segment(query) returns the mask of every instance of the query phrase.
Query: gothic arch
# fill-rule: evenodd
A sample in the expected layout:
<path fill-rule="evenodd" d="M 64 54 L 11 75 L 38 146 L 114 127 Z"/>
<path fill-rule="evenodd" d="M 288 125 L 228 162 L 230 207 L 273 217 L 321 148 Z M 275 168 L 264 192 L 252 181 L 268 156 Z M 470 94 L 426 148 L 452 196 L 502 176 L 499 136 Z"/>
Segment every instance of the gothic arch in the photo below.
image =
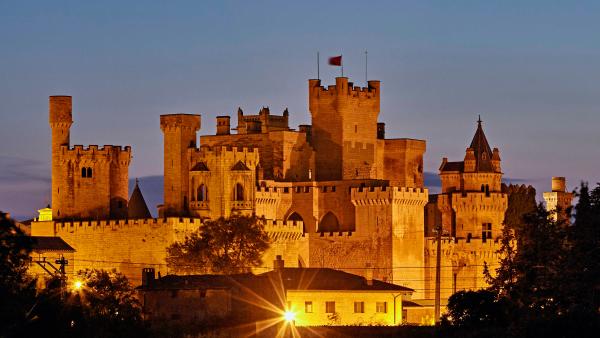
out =
<path fill-rule="evenodd" d="M 339 231 L 340 229 L 340 225 L 337 217 L 330 211 L 324 215 L 319 223 L 319 228 L 318 232 L 330 232 Z"/>
<path fill-rule="evenodd" d="M 244 201 L 244 188 L 242 184 L 240 183 L 236 183 L 236 184 L 234 187 L 234 192 L 233 190 L 234 196 L 234 201 Z"/>
<path fill-rule="evenodd" d="M 202 202 L 202 201 L 206 201 L 208 200 L 207 189 L 206 185 L 202 184 L 199 185 L 197 189 L 197 201 Z"/>

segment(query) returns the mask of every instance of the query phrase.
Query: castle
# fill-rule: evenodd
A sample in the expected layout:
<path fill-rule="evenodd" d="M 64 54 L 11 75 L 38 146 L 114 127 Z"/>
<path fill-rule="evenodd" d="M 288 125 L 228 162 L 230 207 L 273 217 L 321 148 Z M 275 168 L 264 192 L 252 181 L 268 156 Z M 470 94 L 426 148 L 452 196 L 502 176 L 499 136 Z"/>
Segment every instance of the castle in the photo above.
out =
<path fill-rule="evenodd" d="M 444 300 L 456 290 L 484 288 L 483 265 L 497 265 L 496 253 L 508 200 L 501 187 L 500 151 L 490 148 L 480 120 L 463 162 L 449 162 L 445 157 L 440 167 L 441 194 L 430 196 L 423 179 L 423 155 L 426 149 L 426 141 L 405 138 L 385 139 L 385 124 L 379 121 L 381 86 L 380 81 L 368 81 L 367 87 L 357 87 L 345 77 L 337 77 L 334 84 L 326 87 L 317 79 L 308 80 L 309 108 L 312 124 L 289 128 L 287 108 L 279 117 L 264 106 L 257 115 L 247 115 L 239 108 L 235 135 L 231 133 L 231 116 L 217 116 L 215 135 L 196 136 L 201 127 L 201 116 L 190 114 L 160 115 L 160 127 L 164 136 L 164 202 L 158 209 L 159 219 L 151 218 L 138 186 L 128 201 L 128 166 L 131 160 L 131 147 L 70 146 L 69 132 L 72 121 L 71 96 L 50 96 L 50 125 L 52 129 L 52 220 L 34 222 L 31 235 L 59 236 L 75 249 L 75 269 L 117 267 L 138 284 L 141 279 L 140 268 L 150 266 L 164 274 L 168 273 L 165 248 L 200 227 L 204 220 L 239 214 L 265 216 L 272 246 L 262 259 L 267 263 L 279 255 L 291 266 L 333 268 L 413 288 L 413 299 L 429 300 L 434 299 L 436 258 L 440 257 L 440 289 Z"/>

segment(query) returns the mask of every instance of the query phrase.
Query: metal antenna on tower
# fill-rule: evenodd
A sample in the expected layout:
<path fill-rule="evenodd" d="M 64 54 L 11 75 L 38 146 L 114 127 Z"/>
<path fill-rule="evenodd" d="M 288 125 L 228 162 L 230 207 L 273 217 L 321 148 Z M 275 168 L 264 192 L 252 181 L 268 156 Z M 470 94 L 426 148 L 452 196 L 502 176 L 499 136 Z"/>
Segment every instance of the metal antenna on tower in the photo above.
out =
<path fill-rule="evenodd" d="M 365 50 L 365 83 L 367 87 L 368 85 L 368 52 L 369 51 Z"/>

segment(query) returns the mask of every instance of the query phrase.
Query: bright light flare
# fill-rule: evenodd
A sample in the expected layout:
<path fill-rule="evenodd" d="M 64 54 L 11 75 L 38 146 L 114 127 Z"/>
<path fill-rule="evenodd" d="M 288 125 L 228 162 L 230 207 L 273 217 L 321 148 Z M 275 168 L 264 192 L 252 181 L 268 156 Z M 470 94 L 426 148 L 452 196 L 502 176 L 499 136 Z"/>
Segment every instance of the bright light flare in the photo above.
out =
<path fill-rule="evenodd" d="M 294 321 L 296 317 L 296 313 L 288 310 L 289 311 L 285 311 L 284 316 L 285 321 L 288 322 L 292 322 Z"/>
<path fill-rule="evenodd" d="M 73 286 L 72 285 L 73 289 L 73 290 L 77 291 L 81 290 L 83 286 L 83 282 L 79 280 L 75 280 L 77 281 L 74 281 Z"/>

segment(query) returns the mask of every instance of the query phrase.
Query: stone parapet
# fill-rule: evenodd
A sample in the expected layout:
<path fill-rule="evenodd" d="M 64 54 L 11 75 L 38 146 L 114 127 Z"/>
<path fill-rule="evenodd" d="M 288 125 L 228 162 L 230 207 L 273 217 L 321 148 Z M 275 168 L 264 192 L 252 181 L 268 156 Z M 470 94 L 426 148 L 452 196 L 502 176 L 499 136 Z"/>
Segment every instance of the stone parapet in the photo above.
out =
<path fill-rule="evenodd" d="M 356 206 L 360 205 L 377 204 L 404 203 L 414 205 L 425 205 L 428 200 L 428 190 L 423 188 L 401 187 L 389 187 L 381 186 L 379 187 L 358 187 L 350 189 L 352 203 Z"/>
<path fill-rule="evenodd" d="M 264 229 L 272 240 L 295 240 L 301 238 L 303 235 L 303 221 L 294 221 L 272 220 L 266 220 Z"/>
<path fill-rule="evenodd" d="M 73 147 L 65 146 L 60 146 L 60 161 L 77 161 L 86 160 L 102 162 L 118 161 L 119 164 L 128 165 L 131 159 L 131 146 L 105 145 L 101 147 L 97 145 L 89 145 L 86 147 L 82 145 L 74 145 Z"/>

